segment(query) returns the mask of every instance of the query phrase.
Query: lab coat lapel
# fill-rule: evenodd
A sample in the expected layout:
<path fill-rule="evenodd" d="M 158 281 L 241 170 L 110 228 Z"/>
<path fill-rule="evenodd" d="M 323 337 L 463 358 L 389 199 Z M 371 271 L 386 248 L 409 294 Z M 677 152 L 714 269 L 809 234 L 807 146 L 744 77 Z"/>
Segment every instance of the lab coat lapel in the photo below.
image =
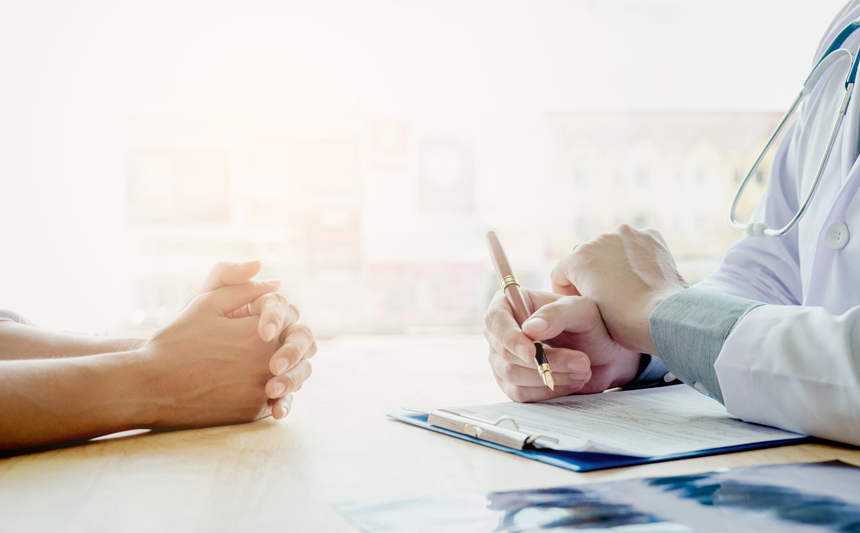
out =
<path fill-rule="evenodd" d="M 860 167 L 855 151 L 860 123 L 860 83 L 854 87 L 851 101 L 841 128 L 840 173 L 843 178 L 841 186 L 831 202 L 824 201 L 812 202 L 809 209 L 813 211 L 829 205 L 822 223 L 809 234 L 815 236 L 813 242 L 801 243 L 801 254 L 804 254 L 803 248 L 813 247 L 814 251 L 808 282 L 804 298 L 804 305 L 832 308 L 833 302 L 828 302 L 828 295 L 825 289 L 828 283 L 834 283 L 830 272 L 835 253 L 850 253 L 844 250 L 835 250 L 826 243 L 826 232 L 831 225 L 837 222 L 846 222 L 845 218 L 847 210 L 860 188 Z M 855 239 L 860 238 L 860 227 L 849 227 L 849 231 L 856 233 Z M 821 220 L 820 216 L 809 216 L 811 220 Z M 823 179 L 833 179 L 837 176 L 823 176 Z M 820 192 L 826 191 L 827 187 L 822 187 Z"/>

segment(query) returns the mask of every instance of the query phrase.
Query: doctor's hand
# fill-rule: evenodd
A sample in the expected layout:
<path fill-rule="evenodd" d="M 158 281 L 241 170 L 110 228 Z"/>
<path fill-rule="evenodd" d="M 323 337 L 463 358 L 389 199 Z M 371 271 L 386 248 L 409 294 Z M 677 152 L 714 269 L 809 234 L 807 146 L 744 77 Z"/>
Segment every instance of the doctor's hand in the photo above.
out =
<path fill-rule="evenodd" d="M 590 299 L 578 296 L 564 296 L 538 291 L 522 289 L 534 313 L 520 328 L 517 324 L 503 292 L 499 291 L 491 302 L 485 320 L 484 334 L 490 346 L 489 361 L 496 380 L 503 392 L 511 399 L 518 402 L 540 401 L 576 393 L 591 393 L 626 384 L 636 376 L 641 357 L 640 353 L 627 350 L 616 343 L 608 334 L 596 305 Z M 555 391 L 544 385 L 534 362 L 536 350 L 532 340 L 545 341 L 545 350 L 555 381 Z"/>
<path fill-rule="evenodd" d="M 266 391 L 270 398 L 271 410 L 274 418 L 284 418 L 289 412 L 292 399 L 290 393 L 300 388 L 302 383 L 310 376 L 311 368 L 307 360 L 316 354 L 317 348 L 312 332 L 307 326 L 296 323 L 300 315 L 298 308 L 278 292 L 280 281 L 256 282 L 251 279 L 261 271 L 260 260 L 237 263 L 223 261 L 216 263 L 204 280 L 187 298 L 183 308 L 187 308 L 196 297 L 228 286 L 267 283 L 270 289 L 252 301 L 237 300 L 234 309 L 225 310 L 224 317 L 232 319 L 258 317 L 257 330 L 259 336 L 265 343 L 279 338 L 281 347 L 272 354 L 269 363 L 270 372 L 274 376 L 266 384 Z"/>
<path fill-rule="evenodd" d="M 649 314 L 661 303 L 673 294 L 689 287 L 678 271 L 668 247 L 658 231 L 651 229 L 639 230 L 624 224 L 611 231 L 579 245 L 554 268 L 551 274 L 553 292 L 565 295 L 583 295 L 594 301 L 612 338 L 625 348 L 636 352 L 658 355 L 650 334 Z"/>

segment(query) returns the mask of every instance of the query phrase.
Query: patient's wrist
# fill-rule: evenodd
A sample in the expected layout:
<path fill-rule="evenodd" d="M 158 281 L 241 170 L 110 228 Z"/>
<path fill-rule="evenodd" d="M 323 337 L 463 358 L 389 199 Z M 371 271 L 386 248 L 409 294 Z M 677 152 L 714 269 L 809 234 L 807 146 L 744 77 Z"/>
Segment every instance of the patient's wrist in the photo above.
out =
<path fill-rule="evenodd" d="M 154 418 L 154 410 L 153 406 L 155 393 L 152 388 L 145 359 L 139 350 L 130 350 L 123 352 L 114 352 L 83 357 L 72 360 L 78 369 L 79 389 L 82 398 L 86 398 L 80 414 L 83 418 L 91 419 L 103 435 L 102 428 L 111 433 L 124 430 L 152 427 Z"/>

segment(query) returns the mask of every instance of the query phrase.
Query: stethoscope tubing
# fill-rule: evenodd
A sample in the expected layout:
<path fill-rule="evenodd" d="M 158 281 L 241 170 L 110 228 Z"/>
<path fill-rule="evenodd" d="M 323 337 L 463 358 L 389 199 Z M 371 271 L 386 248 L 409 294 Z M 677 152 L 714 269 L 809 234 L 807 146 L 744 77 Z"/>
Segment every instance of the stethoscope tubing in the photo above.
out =
<path fill-rule="evenodd" d="M 841 47 L 847 38 L 860 28 L 860 19 L 856 19 L 839 33 L 805 81 L 802 89 L 768 140 L 764 148 L 738 187 L 729 210 L 729 223 L 734 228 L 744 230 L 750 236 L 769 236 L 776 237 L 784 235 L 794 227 L 807 210 L 820 182 L 824 170 L 831 154 L 833 145 L 843 122 L 855 83 L 860 53 L 853 57 L 851 53 Z M 736 210 L 745 189 L 776 140 L 784 130 L 789 120 L 805 96 L 809 95 L 813 86 L 819 82 L 824 71 L 844 53 L 848 55 L 852 65 L 845 80 L 843 97 L 823 155 L 809 190 L 797 212 L 787 224 L 779 229 L 772 229 L 762 222 L 741 223 L 736 218 Z"/>
<path fill-rule="evenodd" d="M 777 230 L 769 228 L 764 223 L 742 223 L 736 220 L 736 209 L 742 195 L 751 178 L 755 173 L 774 142 L 780 134 L 805 94 L 801 91 L 767 142 L 764 148 L 736 191 L 729 213 L 729 223 L 733 228 L 745 230 L 750 236 L 768 236 L 775 237 L 783 235 L 792 229 L 807 210 L 813 196 L 819 185 L 824 169 L 832 151 L 832 147 L 844 118 L 854 83 L 849 83 L 840 105 L 837 117 L 827 142 L 825 153 L 820 162 L 813 182 L 800 208 L 791 220 L 784 226 Z"/>

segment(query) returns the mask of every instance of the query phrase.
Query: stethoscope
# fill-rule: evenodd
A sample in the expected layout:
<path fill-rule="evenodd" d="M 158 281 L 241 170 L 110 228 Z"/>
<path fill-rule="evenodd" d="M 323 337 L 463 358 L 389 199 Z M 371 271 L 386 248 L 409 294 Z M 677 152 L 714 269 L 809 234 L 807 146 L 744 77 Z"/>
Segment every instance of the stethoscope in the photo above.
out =
<path fill-rule="evenodd" d="M 857 19 L 840 32 L 805 81 L 802 89 L 776 128 L 750 170 L 740 184 L 730 207 L 729 220 L 732 227 L 744 230 L 750 236 L 781 236 L 791 230 L 806 211 L 818 186 L 834 142 L 845 115 L 855 81 L 860 53 L 851 61 L 851 53 L 840 46 L 860 27 L 860 19 Z M 737 221 L 735 215 L 737 206 L 746 187 L 775 141 L 779 136 L 803 99 L 812 93 L 817 83 L 834 62 L 847 58 L 852 63 L 844 82 L 844 94 L 824 152 L 809 190 L 798 211 L 786 225 L 779 229 L 773 229 L 761 222 L 750 222 L 745 224 Z"/>

